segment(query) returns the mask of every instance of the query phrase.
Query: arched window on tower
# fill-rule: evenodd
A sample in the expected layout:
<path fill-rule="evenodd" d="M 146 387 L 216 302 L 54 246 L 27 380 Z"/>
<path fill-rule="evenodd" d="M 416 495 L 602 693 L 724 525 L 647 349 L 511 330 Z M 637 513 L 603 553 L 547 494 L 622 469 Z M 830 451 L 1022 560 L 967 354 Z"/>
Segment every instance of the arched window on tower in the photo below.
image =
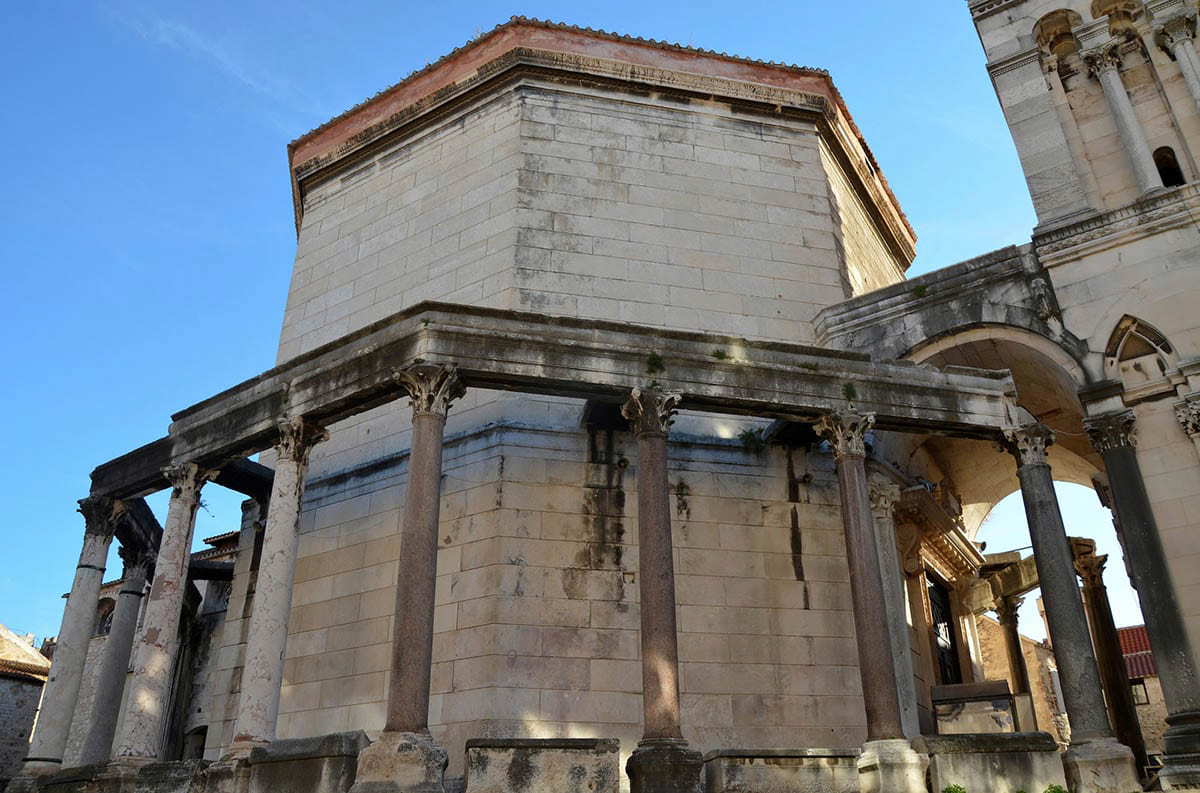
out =
<path fill-rule="evenodd" d="M 1056 68 L 1061 78 L 1065 81 L 1069 76 L 1077 71 L 1079 64 L 1078 45 L 1072 32 L 1074 28 L 1082 23 L 1082 18 L 1077 12 L 1060 8 L 1045 15 L 1034 25 L 1033 34 L 1038 46 L 1044 68 Z"/>
<path fill-rule="evenodd" d="M 1186 181 L 1173 149 L 1168 146 L 1163 146 L 1154 151 L 1153 158 L 1164 186 L 1171 187 L 1183 185 Z"/>
<path fill-rule="evenodd" d="M 97 607 L 97 612 L 94 636 L 107 636 L 111 630 L 115 603 L 113 599 L 105 597 L 100 600 Z"/>
<path fill-rule="evenodd" d="M 1166 375 L 1176 364 L 1176 355 L 1171 344 L 1162 333 L 1142 320 L 1126 315 L 1117 325 L 1110 337 L 1105 353 L 1106 367 L 1111 378 L 1121 381 L 1124 387 L 1126 398 L 1142 399 L 1174 391 Z"/>

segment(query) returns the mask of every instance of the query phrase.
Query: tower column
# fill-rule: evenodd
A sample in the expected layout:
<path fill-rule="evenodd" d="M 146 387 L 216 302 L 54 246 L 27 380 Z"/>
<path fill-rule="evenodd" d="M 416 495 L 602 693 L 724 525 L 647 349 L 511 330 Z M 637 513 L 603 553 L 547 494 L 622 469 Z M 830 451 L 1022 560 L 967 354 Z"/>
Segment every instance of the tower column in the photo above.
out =
<path fill-rule="evenodd" d="M 880 630 L 878 613 L 887 603 L 865 463 L 866 454 L 865 435 L 874 422 L 874 414 L 860 414 L 851 409 L 824 416 L 814 427 L 817 435 L 831 443 L 835 456 L 852 599 L 860 671 L 867 721 L 867 740 L 858 761 L 862 789 L 869 793 L 920 793 L 924 791 L 927 759 L 913 750 L 905 736 L 901 713 L 897 675 L 889 630 Z"/>
<path fill-rule="evenodd" d="M 22 774 L 41 774 L 60 770 L 80 689 L 88 647 L 95 626 L 97 605 L 109 549 L 115 530 L 113 500 L 105 497 L 89 497 L 79 501 L 79 511 L 85 518 L 85 532 L 79 560 L 64 612 L 50 669 L 29 750 L 22 769 Z"/>
<path fill-rule="evenodd" d="M 672 532 L 670 518 L 667 435 L 680 395 L 652 388 L 634 389 L 621 410 L 638 439 L 637 488 L 640 609 L 644 726 L 643 737 L 626 765 L 633 793 L 698 792 L 701 788 L 702 754 L 689 748 L 681 733 L 678 673 L 678 650 Z"/>
<path fill-rule="evenodd" d="M 1160 775 L 1165 790 L 1200 787 L 1200 682 L 1185 625 L 1174 598 L 1158 596 L 1174 591 L 1168 564 L 1134 448 L 1135 417 L 1131 409 L 1085 419 L 1085 428 L 1093 445 L 1102 456 L 1108 476 L 1114 510 L 1124 538 L 1128 568 L 1140 602 L 1168 711 L 1163 770 Z"/>
<path fill-rule="evenodd" d="M 1045 449 L 1054 442 L 1054 433 L 1040 423 L 1006 431 L 1007 448 L 1017 460 L 1017 470 L 1050 634 L 1071 729 L 1071 742 L 1063 761 L 1074 793 L 1135 793 L 1140 790 L 1131 750 L 1116 741 L 1110 728 L 1088 626 L 1076 579 L 1071 548 L 1063 524 Z"/>
<path fill-rule="evenodd" d="M 167 519 L 155 564 L 155 573 L 144 615 L 144 627 L 141 640 L 134 649 L 133 671 L 124 719 L 112 753 L 114 760 L 130 763 L 148 763 L 159 759 L 166 728 L 172 674 L 178 650 L 178 634 L 182 609 L 188 583 L 187 576 L 196 515 L 202 486 L 215 472 L 203 470 L 193 463 L 170 466 L 163 472 L 172 486 Z"/>
<path fill-rule="evenodd" d="M 123 546 L 120 551 L 124 569 L 110 630 L 104 645 L 101 665 L 97 675 L 92 710 L 92 721 L 80 754 L 80 765 L 88 765 L 109 761 L 129 665 L 138 619 L 153 558 L 151 550 Z"/>
<path fill-rule="evenodd" d="M 1118 739 L 1132 750 L 1140 772 L 1147 764 L 1146 751 L 1117 633 L 1103 576 L 1108 555 L 1096 555 L 1094 541 L 1072 538 L 1075 568 L 1083 584 L 1083 599 L 1092 634 L 1100 674 L 1111 722 Z"/>
<path fill-rule="evenodd" d="M 299 417 L 280 422 L 280 436 L 275 448 L 276 462 L 259 566 L 232 742 L 227 755 L 236 757 L 247 756 L 254 747 L 267 745 L 274 740 L 278 713 L 298 545 L 298 524 L 309 455 L 314 445 L 328 438 L 325 429 Z"/>
<path fill-rule="evenodd" d="M 395 373 L 396 380 L 410 400 L 412 412 L 412 435 L 403 518 L 395 606 L 392 627 L 392 653 L 385 728 L 379 739 L 360 753 L 354 793 L 436 793 L 443 790 L 448 753 L 433 741 L 428 728 L 444 429 L 449 406 L 466 392 L 453 365 L 413 364 Z"/>
<path fill-rule="evenodd" d="M 1173 57 L 1178 65 L 1188 89 L 1198 110 L 1200 110 L 1200 55 L 1197 51 L 1195 41 L 1197 16 L 1193 11 L 1189 13 L 1183 3 L 1170 3 L 1180 10 L 1161 18 L 1155 13 L 1155 39 L 1159 46 Z"/>
<path fill-rule="evenodd" d="M 1124 149 L 1129 159 L 1140 193 L 1144 194 L 1163 186 L 1145 136 L 1132 104 L 1126 91 L 1120 74 L 1121 58 L 1118 42 L 1111 42 L 1104 45 L 1082 53 L 1090 74 L 1100 82 L 1119 134 Z"/>

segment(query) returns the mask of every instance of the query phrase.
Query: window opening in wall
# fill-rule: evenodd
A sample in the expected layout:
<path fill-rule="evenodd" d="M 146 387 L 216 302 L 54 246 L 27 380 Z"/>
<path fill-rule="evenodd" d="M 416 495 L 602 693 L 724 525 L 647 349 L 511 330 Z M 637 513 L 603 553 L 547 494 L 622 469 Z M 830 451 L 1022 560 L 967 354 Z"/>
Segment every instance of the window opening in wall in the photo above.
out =
<path fill-rule="evenodd" d="M 1153 154 L 1153 158 L 1164 186 L 1169 187 L 1179 186 L 1186 183 L 1182 170 L 1178 163 L 1175 153 L 1171 147 L 1164 146 L 1156 150 Z"/>
<path fill-rule="evenodd" d="M 93 636 L 105 636 L 109 634 L 111 630 L 113 617 L 115 608 L 115 602 L 110 598 L 104 598 L 99 601 L 97 612 L 97 617 Z"/>
<path fill-rule="evenodd" d="M 950 592 L 948 586 L 930 576 L 928 586 L 928 591 L 931 615 L 933 648 L 941 685 L 960 684 L 962 680 L 954 621 L 951 607 Z"/>
<path fill-rule="evenodd" d="M 1130 681 L 1132 696 L 1135 705 L 1142 705 L 1149 704 L 1149 699 L 1145 681 L 1141 679 Z"/>

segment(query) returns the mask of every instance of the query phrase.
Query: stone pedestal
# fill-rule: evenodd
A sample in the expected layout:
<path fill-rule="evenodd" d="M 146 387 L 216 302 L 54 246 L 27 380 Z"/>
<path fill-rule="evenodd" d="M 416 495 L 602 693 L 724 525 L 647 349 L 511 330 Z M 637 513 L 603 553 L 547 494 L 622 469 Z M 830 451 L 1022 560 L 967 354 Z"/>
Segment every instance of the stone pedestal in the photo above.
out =
<path fill-rule="evenodd" d="M 951 785 L 959 785 L 968 791 L 986 791 L 990 793 L 1041 793 L 1053 784 L 1066 788 L 1066 778 L 1056 742 L 1046 733 L 982 734 L 926 737 L 925 741 L 930 754 L 930 779 L 932 791 L 941 791 Z"/>
<path fill-rule="evenodd" d="M 699 752 L 688 748 L 685 741 L 651 740 L 641 742 L 627 761 L 626 770 L 630 780 L 631 793 L 701 793 L 704 789 L 702 774 L 704 766 L 703 755 Z"/>
<path fill-rule="evenodd" d="M 466 790 L 470 793 L 618 793 L 620 779 L 619 756 L 619 741 L 612 739 L 473 739 L 466 742 Z"/>
<path fill-rule="evenodd" d="M 277 740 L 265 747 L 256 747 L 251 751 L 248 761 L 248 793 L 346 793 L 355 783 L 359 755 L 370 743 L 362 730 L 307 738 Z"/>
<path fill-rule="evenodd" d="M 906 739 L 887 739 L 866 742 L 858 758 L 859 788 L 861 793 L 926 793 L 925 777 L 928 760 L 926 756 L 914 750 Z"/>
<path fill-rule="evenodd" d="M 396 732 L 384 731 L 377 740 L 359 753 L 354 784 L 349 793 L 444 793 L 444 773 L 448 763 L 447 752 L 436 744 L 428 733 Z"/>
<path fill-rule="evenodd" d="M 811 749 L 718 750 L 705 754 L 705 785 L 707 793 L 808 793 L 859 793 L 859 786 L 856 750 Z"/>
<path fill-rule="evenodd" d="M 1063 763 L 1070 790 L 1074 793 L 1140 793 L 1142 787 L 1135 773 L 1133 755 L 1129 748 L 1110 737 L 1079 743 L 1073 743 L 1067 750 L 1063 758 Z"/>

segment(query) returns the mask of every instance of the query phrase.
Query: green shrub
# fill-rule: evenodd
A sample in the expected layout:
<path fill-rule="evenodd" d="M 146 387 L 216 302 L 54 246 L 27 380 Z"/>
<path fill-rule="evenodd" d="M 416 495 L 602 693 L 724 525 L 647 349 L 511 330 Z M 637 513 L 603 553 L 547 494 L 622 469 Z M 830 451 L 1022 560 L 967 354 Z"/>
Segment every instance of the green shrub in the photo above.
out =
<path fill-rule="evenodd" d="M 948 786 L 943 789 L 942 793 L 967 793 L 964 787 L 957 784 L 953 784 Z"/>
<path fill-rule="evenodd" d="M 1048 786 L 1044 792 L 1045 793 L 1069 793 L 1066 789 L 1060 785 L 1056 784 L 1051 784 L 1053 785 Z"/>

